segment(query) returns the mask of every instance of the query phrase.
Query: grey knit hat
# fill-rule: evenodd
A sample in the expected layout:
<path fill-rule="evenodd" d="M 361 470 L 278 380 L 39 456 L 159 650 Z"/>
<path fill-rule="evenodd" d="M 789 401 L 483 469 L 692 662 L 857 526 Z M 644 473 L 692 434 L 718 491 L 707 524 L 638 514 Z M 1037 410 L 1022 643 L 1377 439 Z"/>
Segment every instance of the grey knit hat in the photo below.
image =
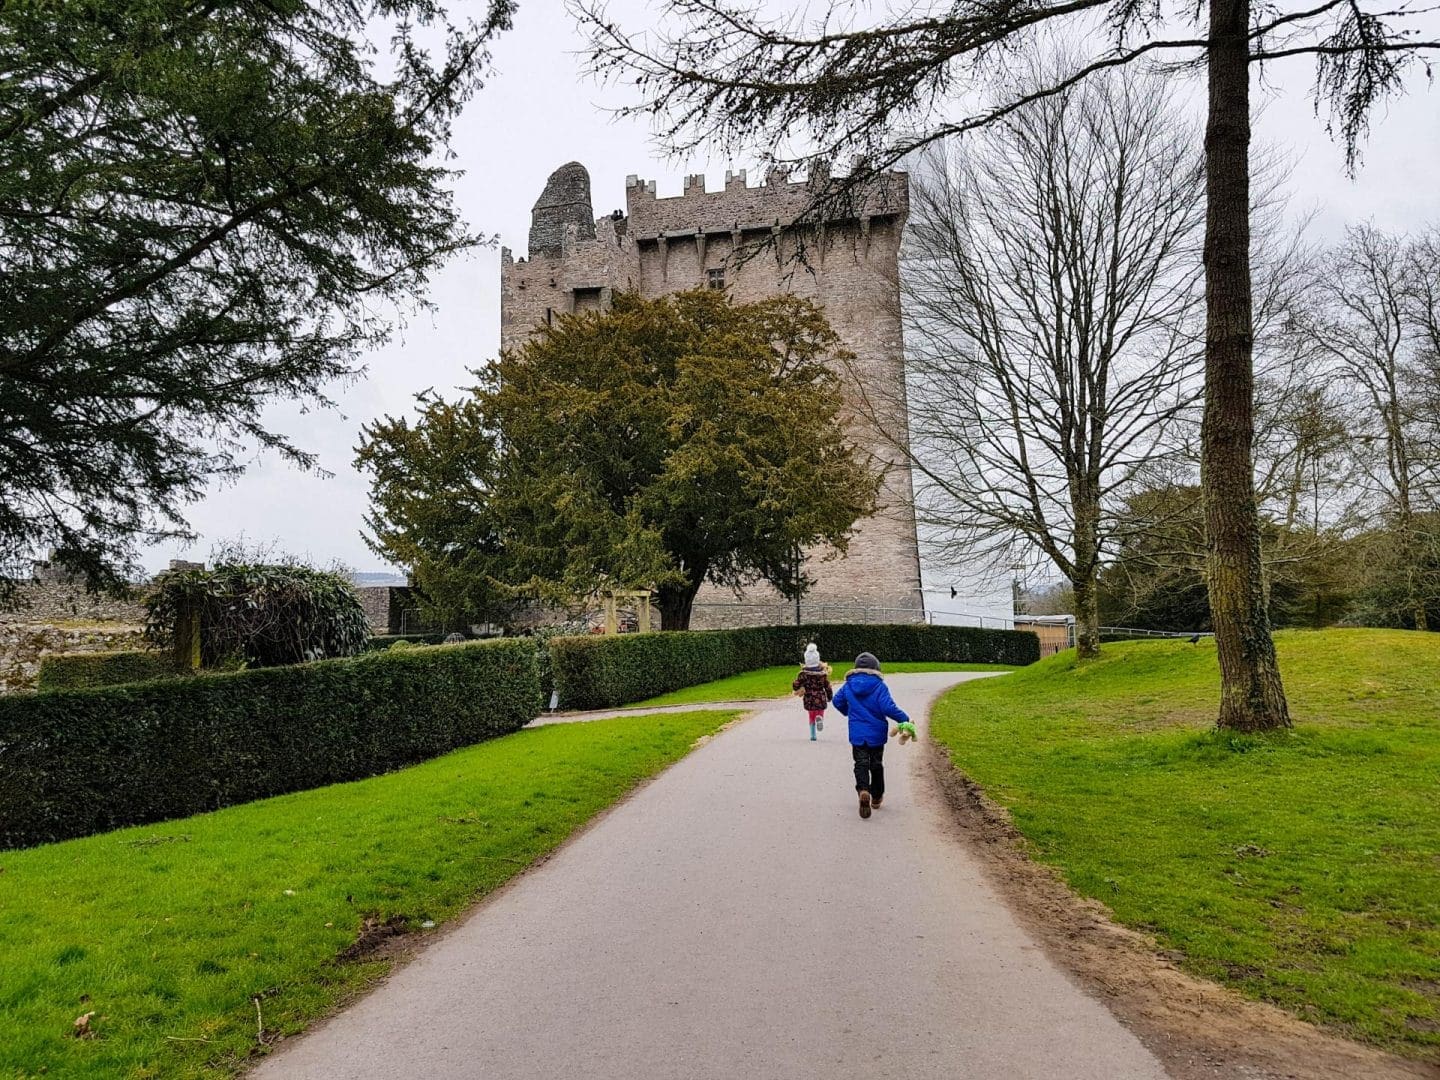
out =
<path fill-rule="evenodd" d="M 862 652 L 857 657 L 854 664 L 854 669 L 859 670 L 868 670 L 878 672 L 882 669 L 880 663 L 874 654 L 869 652 Z"/>

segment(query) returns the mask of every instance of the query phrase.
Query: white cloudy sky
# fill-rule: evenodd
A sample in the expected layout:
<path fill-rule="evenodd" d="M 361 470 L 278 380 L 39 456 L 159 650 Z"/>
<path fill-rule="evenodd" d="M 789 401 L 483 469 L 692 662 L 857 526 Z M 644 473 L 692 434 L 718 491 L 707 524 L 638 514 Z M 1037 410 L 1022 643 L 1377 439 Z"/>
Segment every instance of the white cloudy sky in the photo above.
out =
<path fill-rule="evenodd" d="M 338 392 L 339 410 L 304 414 L 290 407 L 273 410 L 272 423 L 319 453 L 330 477 L 312 476 L 262 457 L 239 482 L 217 489 L 191 510 L 190 521 L 202 538 L 186 550 L 172 544 L 145 552 L 143 562 L 153 571 L 173 557 L 204 558 L 214 542 L 242 537 L 321 561 L 338 560 L 359 571 L 385 568 L 361 540 L 368 489 L 350 462 L 362 423 L 408 409 L 414 393 L 429 387 L 446 390 L 466 384 L 466 368 L 482 365 L 496 352 L 499 330 L 499 250 L 482 249 L 446 268 L 433 282 L 431 297 L 438 307 L 369 359 L 367 378 Z M 522 0 L 515 26 L 495 47 L 496 76 L 471 104 L 456 128 L 454 146 L 463 175 L 457 183 L 457 200 L 473 227 L 524 253 L 531 206 L 552 169 L 574 158 L 589 167 L 596 215 L 624 206 L 624 179 L 629 172 L 656 179 L 660 196 L 679 194 L 682 174 L 707 170 L 713 187 L 727 166 L 744 167 L 750 162 L 667 162 L 656 150 L 643 123 L 617 123 L 600 107 L 617 96 L 581 76 L 580 39 L 558 0 Z M 1380 226 L 1400 229 L 1440 219 L 1440 91 L 1416 74 L 1409 93 L 1377 116 L 1362 170 L 1353 181 L 1345 176 L 1342 157 L 1306 99 L 1313 68 L 1303 59 L 1267 74 L 1268 100 L 1258 127 L 1258 136 L 1288 148 L 1297 164 L 1293 179 L 1295 206 L 1316 211 L 1315 235 L 1337 235 L 1347 223 L 1371 218 Z M 630 26 L 640 25 L 654 14 L 646 0 L 614 0 L 611 10 Z"/>

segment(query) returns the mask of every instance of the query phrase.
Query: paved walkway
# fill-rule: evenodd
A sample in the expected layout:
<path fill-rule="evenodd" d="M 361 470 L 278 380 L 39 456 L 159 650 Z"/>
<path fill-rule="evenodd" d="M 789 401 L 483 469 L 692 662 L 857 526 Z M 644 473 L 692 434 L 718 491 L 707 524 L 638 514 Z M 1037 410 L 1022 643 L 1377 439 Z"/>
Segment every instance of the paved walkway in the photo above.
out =
<path fill-rule="evenodd" d="M 253 1074 L 265 1080 L 555 1080 L 845 1080 L 852 1077 L 972 1080 L 1164 1080 L 1159 1062 L 1097 1002 L 1067 979 L 1017 925 L 965 849 L 942 828 L 944 813 L 914 747 L 889 746 L 886 805 L 865 822 L 857 816 L 843 721 L 833 714 L 820 741 L 812 744 L 798 702 L 760 704 L 757 715 L 702 746 L 532 873 L 523 876 L 373 993 L 315 1031 L 284 1046 Z M 891 685 L 904 708 L 920 714 L 937 693 L 971 674 L 893 675 Z"/>

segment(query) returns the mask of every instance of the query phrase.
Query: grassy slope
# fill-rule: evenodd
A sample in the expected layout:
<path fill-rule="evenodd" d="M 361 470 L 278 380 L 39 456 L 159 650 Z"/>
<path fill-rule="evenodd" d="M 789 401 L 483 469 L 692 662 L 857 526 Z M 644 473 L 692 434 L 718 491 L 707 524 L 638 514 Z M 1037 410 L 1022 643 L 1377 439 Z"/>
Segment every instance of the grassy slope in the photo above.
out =
<path fill-rule="evenodd" d="M 128 1078 L 230 1075 L 256 1046 L 255 995 L 260 993 L 266 1032 L 294 1032 L 385 971 L 385 962 L 332 963 L 355 938 L 364 914 L 405 915 L 414 929 L 424 920 L 442 922 L 510 878 L 640 781 L 684 755 L 694 742 L 736 714 L 711 711 L 550 726 L 489 742 L 386 776 L 276 798 L 197 817 L 0 855 L 0 1077 Z M 70 1038 L 74 1018 L 94 1009 L 99 1038 Z"/>
<path fill-rule="evenodd" d="M 760 700 L 786 696 L 791 693 L 791 684 L 798 670 L 797 666 L 778 666 L 757 670 L 679 690 L 639 703 L 636 707 L 653 707 L 708 702 Z M 1008 671 L 1013 669 L 1004 665 L 964 663 L 895 662 L 882 664 L 886 673 L 950 671 Z M 852 667 L 851 663 L 832 664 L 834 681 L 841 680 Z"/>
<path fill-rule="evenodd" d="M 1166 946 L 1182 951 L 1191 970 L 1401 1052 L 1440 1059 L 1440 635 L 1358 630 L 1278 634 L 1281 663 L 1297 727 L 1293 735 L 1230 738 L 1211 730 L 1218 697 L 1214 644 L 1138 643 L 1106 646 L 1103 659 L 1081 667 L 1067 653 L 1002 679 L 968 684 L 948 694 L 937 710 L 933 729 L 959 766 L 1008 808 L 1038 857 L 1061 868 L 1073 888 L 1107 903 L 1123 923 L 1154 932 Z"/>

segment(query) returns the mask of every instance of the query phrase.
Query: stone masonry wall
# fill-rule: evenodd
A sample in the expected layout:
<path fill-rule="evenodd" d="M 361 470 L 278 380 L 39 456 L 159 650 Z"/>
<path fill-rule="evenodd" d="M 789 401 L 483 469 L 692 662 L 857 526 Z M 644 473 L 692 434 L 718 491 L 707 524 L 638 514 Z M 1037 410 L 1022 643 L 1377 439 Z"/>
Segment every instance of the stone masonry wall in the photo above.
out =
<path fill-rule="evenodd" d="M 142 594 L 126 600 L 88 593 L 79 584 L 22 582 L 17 589 L 17 598 L 12 610 L 0 612 L 0 624 L 15 623 L 33 624 L 79 620 L 89 622 L 115 622 L 142 626 L 146 618 Z"/>
<path fill-rule="evenodd" d="M 34 689 L 42 657 L 57 653 L 98 652 L 137 650 L 144 647 L 142 627 L 117 624 L 98 624 L 91 626 L 58 626 L 3 622 L 0 626 L 0 694 Z"/>

